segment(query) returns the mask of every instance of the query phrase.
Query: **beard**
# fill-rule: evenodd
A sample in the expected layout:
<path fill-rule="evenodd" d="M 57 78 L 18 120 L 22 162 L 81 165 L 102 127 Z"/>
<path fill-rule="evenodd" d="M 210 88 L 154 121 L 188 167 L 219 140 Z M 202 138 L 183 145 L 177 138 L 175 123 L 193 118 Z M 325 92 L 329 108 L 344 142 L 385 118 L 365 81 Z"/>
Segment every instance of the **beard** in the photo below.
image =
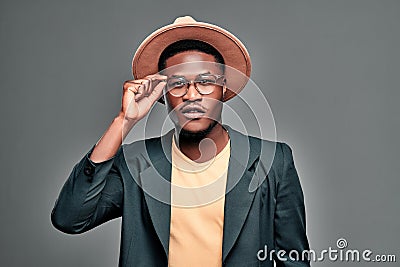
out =
<path fill-rule="evenodd" d="M 217 124 L 218 122 L 215 120 L 213 120 L 207 128 L 203 130 L 194 132 L 193 131 L 189 131 L 182 128 L 181 128 L 179 133 L 179 137 L 181 141 L 198 142 L 199 142 L 207 136 Z"/>

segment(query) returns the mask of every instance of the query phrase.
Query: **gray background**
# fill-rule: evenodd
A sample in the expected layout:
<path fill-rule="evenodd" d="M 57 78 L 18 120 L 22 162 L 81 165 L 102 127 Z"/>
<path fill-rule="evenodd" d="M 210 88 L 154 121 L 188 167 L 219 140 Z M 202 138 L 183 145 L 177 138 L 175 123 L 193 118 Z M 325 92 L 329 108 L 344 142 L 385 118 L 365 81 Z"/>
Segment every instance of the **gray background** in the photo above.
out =
<path fill-rule="evenodd" d="M 118 258 L 120 218 L 82 235 L 69 236 L 55 230 L 50 223 L 50 212 L 61 187 L 75 164 L 101 136 L 119 109 L 123 81 L 132 78 L 130 71 L 131 58 L 139 43 L 156 28 L 169 23 L 177 16 L 189 14 L 200 20 L 217 24 L 233 32 L 244 42 L 251 54 L 253 63 L 252 78 L 262 89 L 269 101 L 276 120 L 278 139 L 286 142 L 292 147 L 296 164 L 304 190 L 307 214 L 307 230 L 311 247 L 318 251 L 333 247 L 339 237 L 346 238 L 350 248 L 371 249 L 376 253 L 400 255 L 399 226 L 399 161 L 398 156 L 400 128 L 399 118 L 400 30 L 400 1 L 376 0 L 242 1 L 238 3 L 231 1 L 134 1 L 22 1 L 0 0 L 0 10 L 1 166 L 1 240 L 0 261 L 2 266 L 116 266 Z M 325 262 L 313 266 L 398 266 L 395 264 Z"/>

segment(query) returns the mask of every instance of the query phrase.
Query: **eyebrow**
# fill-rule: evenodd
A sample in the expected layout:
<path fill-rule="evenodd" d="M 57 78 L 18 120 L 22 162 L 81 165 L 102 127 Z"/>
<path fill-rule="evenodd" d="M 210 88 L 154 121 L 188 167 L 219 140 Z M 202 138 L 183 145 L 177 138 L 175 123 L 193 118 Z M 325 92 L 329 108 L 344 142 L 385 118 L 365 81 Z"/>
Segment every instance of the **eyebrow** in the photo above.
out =
<path fill-rule="evenodd" d="M 170 78 L 182 78 L 186 79 L 186 77 L 182 75 L 171 75 Z M 210 73 L 212 72 L 208 71 L 207 72 L 199 74 L 195 77 L 197 77 L 208 74 L 212 74 Z"/>

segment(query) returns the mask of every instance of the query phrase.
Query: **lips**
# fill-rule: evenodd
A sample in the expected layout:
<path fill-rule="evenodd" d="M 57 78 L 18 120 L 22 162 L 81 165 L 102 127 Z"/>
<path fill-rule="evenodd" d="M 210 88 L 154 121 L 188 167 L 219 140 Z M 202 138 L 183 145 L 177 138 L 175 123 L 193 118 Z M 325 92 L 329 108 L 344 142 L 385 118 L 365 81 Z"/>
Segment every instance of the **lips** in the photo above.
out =
<path fill-rule="evenodd" d="M 188 105 L 186 106 L 185 106 L 180 110 L 183 115 L 188 119 L 196 119 L 202 117 L 206 112 L 206 110 L 200 106 L 196 105 Z"/>

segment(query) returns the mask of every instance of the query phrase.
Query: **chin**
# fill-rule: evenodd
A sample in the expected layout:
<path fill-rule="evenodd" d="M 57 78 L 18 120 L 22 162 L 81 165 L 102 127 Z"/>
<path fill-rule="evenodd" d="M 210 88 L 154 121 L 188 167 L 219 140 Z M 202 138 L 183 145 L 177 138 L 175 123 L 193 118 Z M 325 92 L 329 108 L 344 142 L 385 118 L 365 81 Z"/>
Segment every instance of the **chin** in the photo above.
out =
<path fill-rule="evenodd" d="M 180 137 L 184 139 L 188 139 L 197 140 L 205 138 L 211 131 L 217 123 L 217 121 L 211 120 L 201 121 L 203 120 L 192 120 L 190 121 L 189 121 L 181 128 L 180 133 Z"/>
<path fill-rule="evenodd" d="M 194 133 L 203 131 L 207 129 L 211 123 L 210 121 L 206 122 L 207 121 L 201 121 L 201 119 L 199 120 L 192 120 L 185 122 L 185 123 L 181 129 L 186 131 Z"/>

